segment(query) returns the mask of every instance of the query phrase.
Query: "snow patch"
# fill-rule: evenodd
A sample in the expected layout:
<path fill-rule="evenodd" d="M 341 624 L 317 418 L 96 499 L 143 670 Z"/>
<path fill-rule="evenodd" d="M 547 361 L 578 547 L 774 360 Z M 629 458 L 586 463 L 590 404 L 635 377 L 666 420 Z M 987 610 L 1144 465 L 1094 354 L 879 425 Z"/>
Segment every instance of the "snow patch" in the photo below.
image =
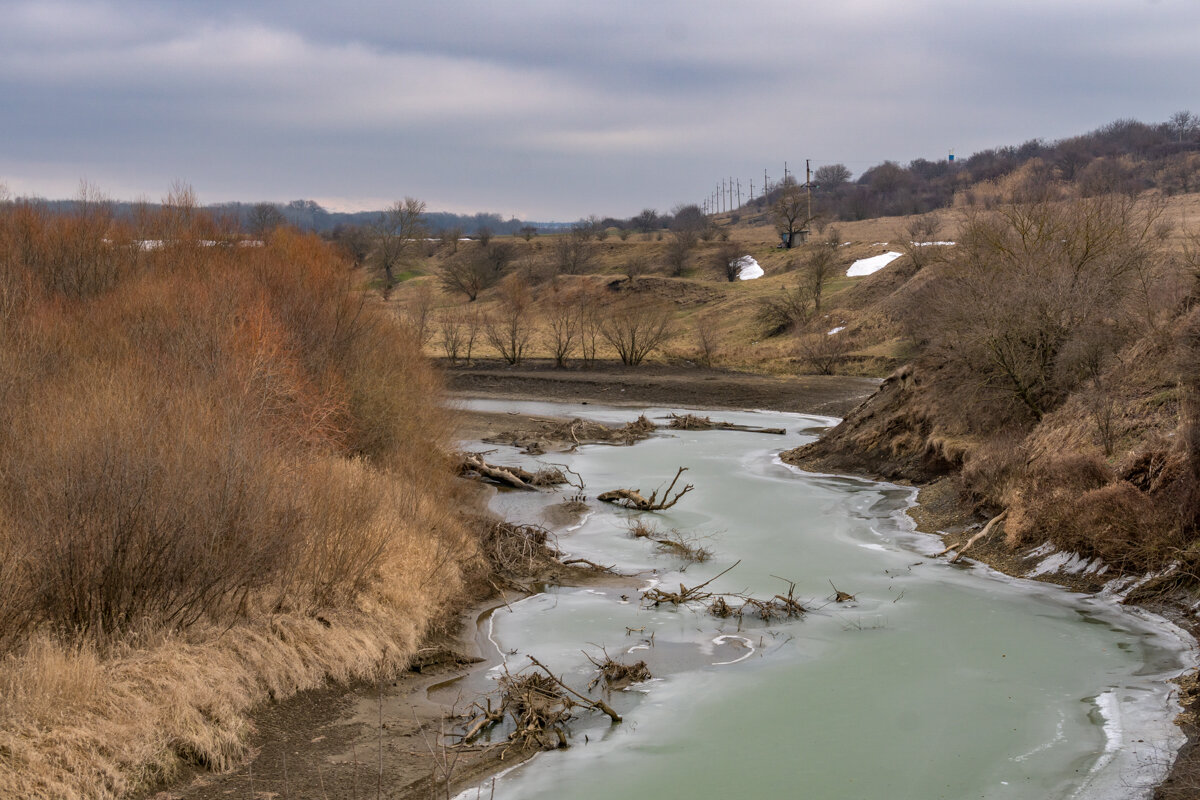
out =
<path fill-rule="evenodd" d="M 1079 574 L 1089 567 L 1090 560 L 1076 553 L 1058 552 L 1045 558 L 1032 570 L 1025 575 L 1031 578 L 1056 572 L 1066 574 Z"/>
<path fill-rule="evenodd" d="M 909 242 L 913 246 L 921 247 L 928 246 L 955 246 L 957 242 L 951 241 L 933 241 L 929 242 Z"/>
<path fill-rule="evenodd" d="M 747 255 L 740 258 L 737 263 L 739 269 L 738 276 L 739 280 L 750 280 L 760 278 L 765 274 L 762 268 L 759 264 L 752 256 Z"/>
<path fill-rule="evenodd" d="M 844 330 L 846 326 L 838 326 L 828 331 L 828 335 L 834 335 Z"/>
<path fill-rule="evenodd" d="M 902 255 L 901 253 L 893 251 L 889 251 L 879 255 L 857 260 L 851 266 L 846 273 L 847 277 L 857 277 L 871 275 L 883 268 Z"/>

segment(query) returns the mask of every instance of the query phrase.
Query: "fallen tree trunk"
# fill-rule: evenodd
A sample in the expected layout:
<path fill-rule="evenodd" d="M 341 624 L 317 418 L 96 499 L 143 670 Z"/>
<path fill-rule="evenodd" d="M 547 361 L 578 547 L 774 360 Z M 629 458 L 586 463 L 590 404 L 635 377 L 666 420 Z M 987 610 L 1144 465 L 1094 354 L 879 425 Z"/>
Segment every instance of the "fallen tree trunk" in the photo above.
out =
<path fill-rule="evenodd" d="M 488 464 L 478 453 L 465 453 L 463 457 L 460 472 L 473 471 L 484 477 L 501 484 L 513 488 L 525 490 L 535 490 L 529 482 L 533 476 L 527 471 L 517 467 L 500 467 Z"/>
<path fill-rule="evenodd" d="M 1007 509 L 990 520 L 981 531 L 975 534 L 964 544 L 960 547 L 950 546 L 937 555 L 943 555 L 953 549 L 957 549 L 956 553 L 947 560 L 951 563 L 955 563 L 972 546 L 980 540 L 988 536 L 1007 517 Z"/>
<path fill-rule="evenodd" d="M 570 480 L 562 469 L 572 472 L 564 466 L 554 465 L 562 468 L 542 468 L 535 473 L 517 466 L 502 466 L 490 464 L 484 460 L 482 454 L 473 452 L 462 454 L 459 470 L 461 475 L 472 471 L 482 477 L 503 485 L 518 489 L 534 489 L 541 486 L 553 486 L 568 483 L 582 489 L 583 484 L 577 473 L 573 473 L 579 480 L 578 484 Z"/>

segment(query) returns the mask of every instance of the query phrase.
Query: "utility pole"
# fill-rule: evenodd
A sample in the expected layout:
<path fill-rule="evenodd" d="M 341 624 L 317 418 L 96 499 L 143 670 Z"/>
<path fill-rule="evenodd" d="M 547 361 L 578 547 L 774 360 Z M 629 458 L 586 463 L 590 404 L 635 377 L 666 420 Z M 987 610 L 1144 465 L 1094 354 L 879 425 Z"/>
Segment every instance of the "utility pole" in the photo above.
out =
<path fill-rule="evenodd" d="M 729 204 L 729 210 L 732 211 L 734 210 L 733 199 L 733 177 L 730 175 L 728 184 Z"/>
<path fill-rule="evenodd" d="M 755 196 L 753 190 L 753 180 L 751 179 L 749 183 L 749 194 L 748 196 L 750 200 L 753 200 Z"/>
<path fill-rule="evenodd" d="M 783 181 L 786 185 L 788 178 L 788 167 L 785 159 L 784 166 L 784 176 Z"/>
<path fill-rule="evenodd" d="M 808 228 L 812 218 L 812 198 L 811 189 L 812 187 L 811 180 L 810 159 L 806 159 L 806 179 L 807 201 L 807 220 L 804 227 Z"/>
<path fill-rule="evenodd" d="M 740 179 L 737 179 L 737 206 L 739 210 L 742 205 L 742 192 L 740 184 Z"/>
<path fill-rule="evenodd" d="M 769 184 L 768 177 L 766 169 L 764 169 L 763 190 L 764 200 L 768 190 Z"/>

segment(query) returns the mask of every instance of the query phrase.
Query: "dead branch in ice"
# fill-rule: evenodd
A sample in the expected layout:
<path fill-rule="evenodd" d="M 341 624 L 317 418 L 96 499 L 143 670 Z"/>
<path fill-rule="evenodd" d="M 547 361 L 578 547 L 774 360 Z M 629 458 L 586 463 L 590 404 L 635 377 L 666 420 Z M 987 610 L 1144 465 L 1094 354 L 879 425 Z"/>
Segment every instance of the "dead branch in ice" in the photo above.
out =
<path fill-rule="evenodd" d="M 608 502 L 643 511 L 656 511 L 668 509 L 675 505 L 681 497 L 694 489 L 693 485 L 687 484 L 671 498 L 671 494 L 681 475 L 688 468 L 679 466 L 676 474 L 663 494 L 661 502 L 658 498 L 658 490 L 653 491 L 649 498 L 645 498 L 637 489 L 621 489 L 604 492 L 596 498 L 601 501 Z"/>

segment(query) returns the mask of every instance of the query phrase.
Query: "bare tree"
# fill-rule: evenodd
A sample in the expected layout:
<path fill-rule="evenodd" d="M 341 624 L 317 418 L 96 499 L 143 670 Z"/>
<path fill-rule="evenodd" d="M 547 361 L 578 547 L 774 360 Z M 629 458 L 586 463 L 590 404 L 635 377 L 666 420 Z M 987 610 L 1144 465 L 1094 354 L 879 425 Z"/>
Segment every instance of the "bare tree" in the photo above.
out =
<path fill-rule="evenodd" d="M 595 259 L 595 252 L 588 241 L 589 235 L 584 229 L 573 229 L 568 233 L 559 235 L 555 241 L 555 255 L 557 268 L 560 273 L 571 274 L 580 274 L 586 271 Z"/>
<path fill-rule="evenodd" d="M 465 350 L 464 356 L 468 364 L 472 362 L 473 350 L 483 323 L 482 315 L 478 308 L 473 307 L 463 314 L 463 342 Z"/>
<path fill-rule="evenodd" d="M 794 183 L 784 185 L 772 208 L 772 215 L 777 229 L 784 237 L 784 245 L 788 248 L 792 247 L 798 234 L 806 230 L 810 219 L 808 215 L 809 204 L 807 195 L 802 187 Z"/>
<path fill-rule="evenodd" d="M 1179 143 L 1193 139 L 1200 130 L 1200 117 L 1186 110 L 1182 110 L 1171 115 L 1167 125 L 1176 136 Z"/>
<path fill-rule="evenodd" d="M 251 209 L 248 215 L 247 224 L 249 232 L 258 239 L 264 239 L 275 229 L 286 223 L 285 217 L 276 205 L 272 203 L 263 202 L 255 204 Z"/>
<path fill-rule="evenodd" d="M 338 224 L 332 231 L 332 239 L 346 256 L 350 258 L 355 267 L 362 266 L 367 260 L 372 250 L 373 242 L 369 231 L 357 225 Z"/>
<path fill-rule="evenodd" d="M 708 226 L 709 221 L 700 208 L 694 204 L 677 206 L 672 212 L 672 221 L 670 227 L 671 231 L 689 231 L 697 235 Z"/>
<path fill-rule="evenodd" d="M 516 251 L 512 243 L 505 241 L 495 241 L 483 247 L 484 257 L 492 271 L 498 278 L 516 257 Z"/>
<path fill-rule="evenodd" d="M 498 302 L 495 311 L 486 317 L 483 325 L 485 337 L 507 363 L 515 366 L 521 364 L 532 340 L 534 329 L 531 318 L 531 302 L 527 284 L 516 275 L 510 275 L 499 285 Z"/>
<path fill-rule="evenodd" d="M 666 245 L 666 251 L 665 255 L 670 274 L 677 277 L 682 275 L 687 267 L 690 254 L 696 246 L 697 240 L 697 232 L 690 230 L 676 230 Z"/>
<path fill-rule="evenodd" d="M 624 271 L 628 278 L 631 287 L 639 276 L 645 274 L 649 271 L 649 265 L 645 256 L 639 253 L 635 253 L 624 260 Z"/>
<path fill-rule="evenodd" d="M 825 286 L 836 272 L 839 234 L 835 228 L 826 240 L 817 244 L 806 257 L 801 272 L 801 281 L 807 288 L 809 296 L 812 300 L 814 313 L 820 313 Z"/>
<path fill-rule="evenodd" d="M 544 301 L 543 314 L 550 339 L 552 352 L 557 369 L 565 367 L 567 358 L 574 352 L 582 335 L 584 309 L 580 290 L 568 290 L 555 286 Z"/>
<path fill-rule="evenodd" d="M 462 237 L 462 230 L 458 227 L 451 227 L 442 230 L 439 235 L 440 242 L 443 249 L 448 251 L 452 255 L 456 254 L 458 250 L 459 241 Z"/>
<path fill-rule="evenodd" d="M 426 282 L 420 282 L 407 292 L 403 308 L 402 317 L 413 331 L 421 345 L 425 346 L 431 338 L 433 333 L 433 326 L 432 317 L 435 298 L 432 287 Z"/>
<path fill-rule="evenodd" d="M 631 297 L 626 300 L 609 306 L 600 320 L 599 333 L 616 351 L 623 364 L 635 367 L 671 336 L 673 325 L 673 310 L 669 305 L 649 299 Z"/>
<path fill-rule="evenodd" d="M 838 163 L 836 164 L 819 166 L 813 174 L 813 182 L 816 186 L 825 191 L 833 191 L 851 179 L 851 172 L 845 165 Z"/>
<path fill-rule="evenodd" d="M 728 282 L 734 282 L 738 280 L 742 267 L 742 248 L 735 243 L 726 241 L 719 244 L 713 252 L 713 262 L 717 272 Z"/>
<path fill-rule="evenodd" d="M 383 275 L 383 295 L 388 297 L 396 284 L 396 272 L 410 255 L 415 244 L 425 237 L 424 202 L 407 196 L 403 201 L 398 201 L 380 215 L 371 227 L 375 245 L 371 260 L 375 270 Z"/>
<path fill-rule="evenodd" d="M 485 225 L 479 227 L 476 232 L 476 237 L 480 243 L 485 248 L 487 248 L 493 238 L 494 234 L 490 227 Z"/>
<path fill-rule="evenodd" d="M 526 225 L 521 227 L 519 231 L 527 243 L 533 238 L 538 235 L 538 229 L 534 226 Z"/>
<path fill-rule="evenodd" d="M 653 209 L 646 208 L 631 220 L 632 225 L 638 232 L 647 233 L 657 229 L 660 225 L 658 213 Z"/>
<path fill-rule="evenodd" d="M 495 284 L 497 275 L 481 249 L 471 248 L 447 259 L 442 266 L 440 274 L 441 285 L 448 291 L 464 293 L 470 302 L 474 302 L 481 291 Z"/>
<path fill-rule="evenodd" d="M 599 293 L 594 289 L 590 287 L 581 290 L 577 296 L 580 308 L 580 357 L 585 366 L 591 367 L 596 362 L 599 342 L 602 340 L 601 323 L 603 312 Z"/>

